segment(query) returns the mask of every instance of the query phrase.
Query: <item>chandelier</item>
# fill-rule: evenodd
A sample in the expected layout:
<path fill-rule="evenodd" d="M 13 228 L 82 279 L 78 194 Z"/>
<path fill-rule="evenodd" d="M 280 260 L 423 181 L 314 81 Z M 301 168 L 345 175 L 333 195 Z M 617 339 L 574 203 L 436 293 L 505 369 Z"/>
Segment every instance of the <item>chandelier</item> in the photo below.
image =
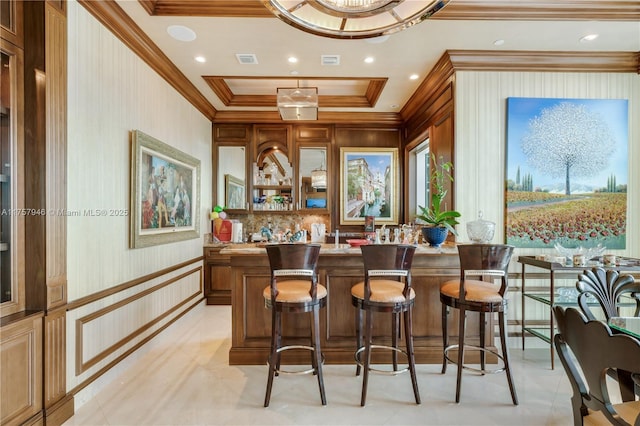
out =
<path fill-rule="evenodd" d="M 312 188 L 319 189 L 326 189 L 327 185 L 327 172 L 324 166 L 324 152 L 323 155 L 323 159 L 320 165 L 320 167 L 311 171 L 311 184 Z"/>
<path fill-rule="evenodd" d="M 277 107 L 283 120 L 317 120 L 318 104 L 318 91 L 317 87 L 294 87 L 290 88 L 277 88 Z"/>
<path fill-rule="evenodd" d="M 262 0 L 266 7 L 279 18 L 288 24 L 302 30 L 316 35 L 334 38 L 351 39 L 359 39 L 376 37 L 400 31 L 427 19 L 446 5 L 450 0 Z"/>

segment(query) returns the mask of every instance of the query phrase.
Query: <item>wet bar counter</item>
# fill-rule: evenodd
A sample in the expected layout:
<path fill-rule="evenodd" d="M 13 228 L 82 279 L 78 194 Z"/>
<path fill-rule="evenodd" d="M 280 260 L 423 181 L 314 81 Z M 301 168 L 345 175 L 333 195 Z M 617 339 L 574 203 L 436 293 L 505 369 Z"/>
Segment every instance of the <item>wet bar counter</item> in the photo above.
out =
<path fill-rule="evenodd" d="M 229 364 L 234 365 L 261 365 L 266 362 L 269 351 L 271 327 L 271 311 L 264 306 L 263 289 L 269 284 L 270 270 L 264 247 L 242 244 L 231 244 L 220 250 L 220 255 L 230 260 L 231 301 L 232 305 L 232 345 L 229 355 Z M 321 310 L 321 342 L 326 364 L 353 364 L 356 341 L 355 326 L 355 309 L 352 305 L 350 290 L 353 285 L 363 279 L 363 266 L 360 249 L 342 245 L 337 249 L 332 243 L 322 247 L 318 265 L 319 282 L 327 287 L 328 293 L 327 307 Z M 441 305 L 439 298 L 439 288 L 442 282 L 459 276 L 459 261 L 455 246 L 445 246 L 440 250 L 420 245 L 414 257 L 412 270 L 413 284 L 416 294 L 413 322 L 414 342 L 417 363 L 442 363 Z M 288 337 L 289 344 L 307 344 L 309 333 L 309 314 L 284 314 L 284 335 Z M 374 314 L 374 335 L 391 336 L 391 319 L 388 313 L 377 321 Z M 283 363 L 309 363 L 308 351 L 288 351 L 283 354 Z M 468 318 L 468 339 L 477 343 L 478 335 L 477 316 L 470 314 Z M 457 313 L 449 315 L 449 330 L 457 330 Z M 492 325 L 488 323 L 487 340 L 493 341 Z M 383 352 L 385 363 L 390 356 Z M 374 353 L 374 361 L 382 359 Z"/>

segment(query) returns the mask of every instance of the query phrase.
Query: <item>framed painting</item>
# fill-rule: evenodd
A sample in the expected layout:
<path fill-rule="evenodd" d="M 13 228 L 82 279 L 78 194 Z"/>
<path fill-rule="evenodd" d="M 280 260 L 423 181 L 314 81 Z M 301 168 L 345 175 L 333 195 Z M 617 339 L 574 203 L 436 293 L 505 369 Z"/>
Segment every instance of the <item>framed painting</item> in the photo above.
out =
<path fill-rule="evenodd" d="M 367 217 L 374 219 L 376 224 L 383 224 L 394 225 L 398 224 L 399 209 L 398 154 L 398 148 L 340 148 L 340 155 L 340 225 L 364 225 Z"/>
<path fill-rule="evenodd" d="M 244 181 L 235 177 L 230 174 L 225 174 L 225 207 L 228 209 L 246 209 L 245 188 Z"/>
<path fill-rule="evenodd" d="M 138 130 L 133 130 L 131 134 L 131 185 L 130 248 L 139 248 L 196 238 L 199 238 L 200 208 L 200 161 L 193 157 Z"/>
<path fill-rule="evenodd" d="M 517 247 L 536 248 L 553 248 L 558 244 L 566 248 L 603 246 L 609 249 L 624 249 L 626 245 L 628 167 L 628 100 L 619 99 L 507 98 L 507 153 L 505 234 L 507 243 Z"/>

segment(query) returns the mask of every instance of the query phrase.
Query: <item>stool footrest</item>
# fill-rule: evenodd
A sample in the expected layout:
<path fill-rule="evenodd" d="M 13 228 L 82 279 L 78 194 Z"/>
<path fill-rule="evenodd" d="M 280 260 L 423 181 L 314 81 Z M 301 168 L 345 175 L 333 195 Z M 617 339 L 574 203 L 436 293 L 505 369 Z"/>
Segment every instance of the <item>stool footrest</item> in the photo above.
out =
<path fill-rule="evenodd" d="M 466 370 L 481 374 L 495 374 L 500 373 L 506 371 L 506 368 L 504 364 L 504 357 L 496 351 L 478 346 L 472 345 L 464 345 L 464 350 L 476 350 L 481 351 L 492 354 L 501 360 L 503 364 L 501 367 L 494 369 L 486 369 L 472 367 L 464 364 L 462 366 L 463 369 Z M 450 345 L 444 349 L 444 356 L 448 363 L 456 365 L 458 364 L 457 360 L 452 360 L 448 355 L 448 351 L 454 349 L 459 349 L 459 344 L 453 344 L 455 345 Z"/>
<path fill-rule="evenodd" d="M 369 371 L 379 374 L 394 376 L 409 371 L 409 366 L 399 370 L 385 370 L 373 368 L 370 365 Z M 407 356 L 407 352 L 405 350 L 385 345 L 370 345 L 371 350 L 376 349 L 383 349 L 395 351 Z M 360 356 L 363 351 L 364 353 L 365 347 L 363 346 L 358 349 L 355 353 L 354 356 L 356 364 L 364 368 L 364 363 L 360 360 Z"/>
<path fill-rule="evenodd" d="M 276 369 L 275 372 L 277 374 L 302 375 L 314 373 L 316 372 L 316 368 L 312 368 L 305 370 L 296 371 Z M 275 353 L 279 353 L 287 350 L 296 349 L 300 349 L 312 351 L 316 350 L 312 346 L 300 345 L 287 345 L 289 346 L 284 346 L 277 349 Z M 324 365 L 325 357 L 321 352 L 321 364 Z M 267 366 L 270 363 L 267 361 Z"/>

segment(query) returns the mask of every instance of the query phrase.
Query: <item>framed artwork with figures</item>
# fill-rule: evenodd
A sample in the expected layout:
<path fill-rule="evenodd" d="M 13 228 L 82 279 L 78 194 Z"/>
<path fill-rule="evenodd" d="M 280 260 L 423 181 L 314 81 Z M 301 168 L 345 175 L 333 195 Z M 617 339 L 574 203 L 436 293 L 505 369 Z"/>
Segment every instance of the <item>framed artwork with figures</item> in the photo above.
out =
<path fill-rule="evenodd" d="M 200 209 L 200 161 L 193 157 L 138 130 L 133 130 L 131 134 L 131 187 L 130 248 L 139 248 L 185 240 L 199 237 Z"/>

